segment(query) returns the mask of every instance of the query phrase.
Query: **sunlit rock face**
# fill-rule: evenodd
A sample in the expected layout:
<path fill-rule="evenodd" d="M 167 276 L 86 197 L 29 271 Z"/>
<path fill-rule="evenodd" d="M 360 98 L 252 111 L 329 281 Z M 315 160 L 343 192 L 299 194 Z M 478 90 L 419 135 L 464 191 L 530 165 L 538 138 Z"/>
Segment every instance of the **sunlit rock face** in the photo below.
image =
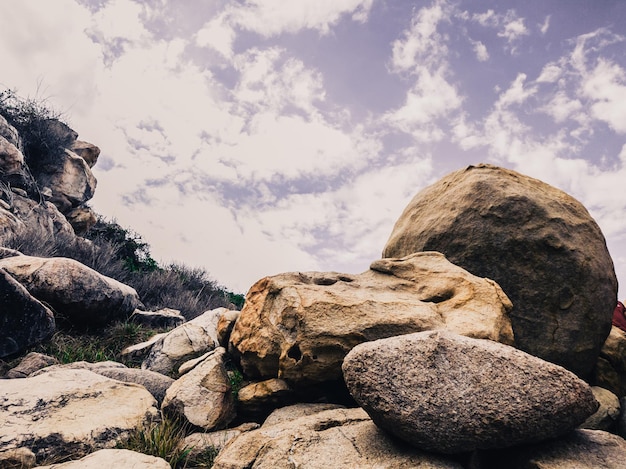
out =
<path fill-rule="evenodd" d="M 234 326 L 230 340 L 230 350 L 239 358 L 245 374 L 252 378 L 282 378 L 297 386 L 340 380 L 342 359 L 357 344 L 371 340 L 414 332 L 444 328 L 463 335 L 514 343 L 508 314 L 511 304 L 498 285 L 493 281 L 476 277 L 447 261 L 443 255 L 431 252 L 417 254 L 400 259 L 384 259 L 373 262 L 369 270 L 359 275 L 314 272 L 282 274 L 264 278 L 250 288 L 244 308 Z"/>
<path fill-rule="evenodd" d="M 594 365 L 601 347 L 611 328 L 611 317 L 617 301 L 617 281 L 612 260 L 608 252 L 603 234 L 584 206 L 566 193 L 540 181 L 509 170 L 489 165 L 478 165 L 454 172 L 417 194 L 398 219 L 383 252 L 383 257 L 399 257 L 422 251 L 440 251 L 452 262 L 479 276 L 492 279 L 498 283 L 513 303 L 511 318 L 516 344 L 520 349 L 570 369 L 580 376 L 588 376 Z"/>

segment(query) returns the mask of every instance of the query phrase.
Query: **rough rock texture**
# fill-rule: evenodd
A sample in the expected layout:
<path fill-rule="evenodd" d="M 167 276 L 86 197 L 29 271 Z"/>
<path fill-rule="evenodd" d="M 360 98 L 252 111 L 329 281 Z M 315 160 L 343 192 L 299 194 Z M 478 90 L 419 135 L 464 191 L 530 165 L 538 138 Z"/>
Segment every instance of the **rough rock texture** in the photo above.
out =
<path fill-rule="evenodd" d="M 79 361 L 67 364 L 52 366 L 41 370 L 34 373 L 33 376 L 59 369 L 85 369 L 109 378 L 128 383 L 134 383 L 142 386 L 150 392 L 160 405 L 164 398 L 166 391 L 175 380 L 156 372 L 127 367 L 123 364 L 112 361 L 108 361 L 92 363 L 84 361 Z"/>
<path fill-rule="evenodd" d="M 282 424 L 269 425 L 265 424 L 259 429 L 244 433 L 230 441 L 216 458 L 213 469 L 242 469 L 246 468 L 265 469 L 289 469 L 293 468 L 312 469 L 340 468 L 345 469 L 389 469 L 418 467 L 422 469 L 447 468 L 462 469 L 461 465 L 451 461 L 442 456 L 427 454 L 392 439 L 374 425 L 362 409 L 336 409 L 321 412 Z"/>
<path fill-rule="evenodd" d="M 146 358 L 142 364 L 142 368 L 165 374 L 174 374 L 179 366 L 190 359 L 196 358 L 218 347 L 216 327 L 220 312 L 225 308 L 218 309 L 206 312 L 190 321 L 175 328 L 153 344 Z"/>
<path fill-rule="evenodd" d="M 127 347 L 121 351 L 120 355 L 125 358 L 132 361 L 141 363 L 147 356 L 151 352 L 152 346 L 164 338 L 168 333 L 159 333 L 151 337 L 147 340 L 143 342 Z"/>
<path fill-rule="evenodd" d="M 497 468 L 520 469 L 619 469 L 626 467 L 626 441 L 619 437 L 610 433 L 598 430 L 577 430 L 558 439 L 534 445 L 492 452 L 480 452 L 475 455 L 472 469 L 493 469 Z"/>
<path fill-rule="evenodd" d="M 513 303 L 511 319 L 517 347 L 532 354 L 561 365 L 586 378 L 593 367 L 601 347 L 610 330 L 612 314 L 617 301 L 617 282 L 612 261 L 601 230 L 582 205 L 569 195 L 547 184 L 512 171 L 489 165 L 478 165 L 454 172 L 417 194 L 397 221 L 383 252 L 383 257 L 398 257 L 421 251 L 438 251 L 444 253 L 449 260 L 476 275 L 492 279 L 498 283 Z"/>
<path fill-rule="evenodd" d="M 343 365 L 344 377 L 350 393 L 379 426 L 419 448 L 442 453 L 458 453 L 478 449 L 499 448 L 540 441 L 556 437 L 574 429 L 597 410 L 598 405 L 589 386 L 569 371 L 509 346 L 490 341 L 465 337 L 443 331 L 433 331 L 395 337 L 362 344 L 354 348 L 346 357 Z"/>
<path fill-rule="evenodd" d="M 8 371 L 5 377 L 10 379 L 25 378 L 31 374 L 39 370 L 49 366 L 54 365 L 59 363 L 56 358 L 37 352 L 30 352 L 23 358 L 17 366 Z"/>
<path fill-rule="evenodd" d="M 607 431 L 611 430 L 615 427 L 620 416 L 621 410 L 620 402 L 617 396 L 608 390 L 593 385 L 592 390 L 594 395 L 599 405 L 598 410 L 586 420 L 580 427 L 581 428 L 595 430 L 603 430 Z"/>
<path fill-rule="evenodd" d="M 274 409 L 291 403 L 293 393 L 289 386 L 284 380 L 274 378 L 268 380 L 252 383 L 245 386 L 240 389 L 237 395 L 238 401 L 238 414 L 260 418 L 265 418 Z"/>
<path fill-rule="evenodd" d="M 251 422 L 252 423 L 245 423 L 234 428 L 206 433 L 193 433 L 184 438 L 180 448 L 185 448 L 190 449 L 188 458 L 192 459 L 200 453 L 210 448 L 219 452 L 229 441 L 245 432 L 259 428 L 259 424 Z"/>
<path fill-rule="evenodd" d="M 94 211 L 90 207 L 83 205 L 71 209 L 64 214 L 66 218 L 74 230 L 75 234 L 82 236 L 88 232 L 97 222 L 97 217 Z"/>
<path fill-rule="evenodd" d="M 292 405 L 279 408 L 275 410 L 265 419 L 264 424 L 266 427 L 279 424 L 286 424 L 300 418 L 316 414 L 323 411 L 339 409 L 345 409 L 345 407 L 337 404 L 329 403 L 297 403 Z"/>
<path fill-rule="evenodd" d="M 232 330 L 236 321 L 240 317 L 241 312 L 236 310 L 228 310 L 220 315 L 217 326 L 217 336 L 219 345 L 223 347 L 227 348 Z"/>
<path fill-rule="evenodd" d="M 603 345 L 595 368 L 592 382 L 598 386 L 608 389 L 620 398 L 626 395 L 626 333 L 617 327 L 612 326 L 610 333 Z"/>
<path fill-rule="evenodd" d="M 14 468 L 25 469 L 32 468 L 36 463 L 36 457 L 34 453 L 27 448 L 15 448 L 8 450 L 4 450 L 0 449 L 0 467 L 13 469 Z"/>
<path fill-rule="evenodd" d="M 31 230 L 36 233 L 40 233 L 45 236 L 51 238 L 59 236 L 64 236 L 73 237 L 74 233 L 73 229 L 67 220 L 52 203 L 48 202 L 40 203 L 16 193 L 16 189 L 12 187 L 10 210 L 0 207 L 0 244 L 8 237 L 25 230 Z"/>
<path fill-rule="evenodd" d="M 55 166 L 51 168 L 46 172 L 42 172 L 36 175 L 37 182 L 41 188 L 49 188 L 51 191 L 50 201 L 63 213 L 83 204 L 92 198 L 95 192 L 97 182 L 86 161 L 72 151 L 65 149 L 65 151 L 59 156 Z"/>
<path fill-rule="evenodd" d="M 0 358 L 8 356 L 19 352 L 42 341 L 53 334 L 55 330 L 55 320 L 52 312 L 38 300 L 32 297 L 26 289 L 4 270 L 0 267 Z"/>
<path fill-rule="evenodd" d="M 107 277 L 72 259 L 60 258 L 43 258 L 28 256 L 16 256 L 0 259 L 0 267 L 24 286 L 32 296 L 49 304 L 55 311 L 73 324 L 82 325 L 105 325 L 116 319 L 125 318 L 141 304 L 138 296 L 134 289 L 111 278 Z"/>
<path fill-rule="evenodd" d="M 102 449 L 77 460 L 46 466 L 39 466 L 35 469 L 103 469 L 108 468 L 131 469 L 171 469 L 171 466 L 164 459 L 123 449 Z"/>
<path fill-rule="evenodd" d="M 185 319 L 179 310 L 168 308 L 164 308 L 157 311 L 149 311 L 135 310 L 129 319 L 132 322 L 152 328 L 174 328 L 179 326 L 185 322 Z"/>
<path fill-rule="evenodd" d="M 224 364 L 226 350 L 220 347 L 212 352 L 205 360 L 173 383 L 168 389 L 162 405 L 163 411 L 171 415 L 184 418 L 193 425 L 204 429 L 208 431 L 223 428 L 235 418 L 235 405 L 232 390 Z"/>
<path fill-rule="evenodd" d="M 94 449 L 114 446 L 116 442 L 128 435 L 130 431 L 157 415 L 156 402 L 150 393 L 142 386 L 115 381 L 86 370 L 58 369 L 23 379 L 0 380 L 0 448 L 6 450 L 22 447 L 28 448 L 36 454 L 38 462 L 48 457 L 54 458 L 66 456 L 79 457 Z"/>
<path fill-rule="evenodd" d="M 335 380 L 341 377 L 341 363 L 348 351 L 361 342 L 413 332 L 445 328 L 464 335 L 512 343 L 513 338 L 507 313 L 511 306 L 508 299 L 494 282 L 476 277 L 449 262 L 439 253 L 417 253 L 402 259 L 385 259 L 373 262 L 369 270 L 359 275 L 331 273 L 287 273 L 261 279 L 249 290 L 244 308 L 232 331 L 229 350 L 239 356 L 245 375 L 253 379 L 279 377 L 297 385 Z"/>
<path fill-rule="evenodd" d="M 88 142 L 77 140 L 70 145 L 68 149 L 84 159 L 87 164 L 91 168 L 95 165 L 100 154 L 100 148 Z"/>

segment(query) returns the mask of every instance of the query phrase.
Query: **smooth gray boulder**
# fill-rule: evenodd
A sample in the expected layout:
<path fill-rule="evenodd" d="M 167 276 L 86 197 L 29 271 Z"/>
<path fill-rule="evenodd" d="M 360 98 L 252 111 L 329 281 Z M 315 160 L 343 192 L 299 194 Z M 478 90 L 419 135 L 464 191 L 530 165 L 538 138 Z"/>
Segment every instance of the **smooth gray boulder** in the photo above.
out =
<path fill-rule="evenodd" d="M 565 369 L 509 346 L 487 340 L 470 338 L 443 331 L 431 331 L 400 336 L 364 343 L 356 347 L 347 355 L 343 365 L 344 378 L 350 393 L 380 427 L 419 448 L 440 453 L 458 453 L 480 449 L 509 447 L 558 437 L 574 429 L 597 410 L 598 406 L 590 386 Z"/>

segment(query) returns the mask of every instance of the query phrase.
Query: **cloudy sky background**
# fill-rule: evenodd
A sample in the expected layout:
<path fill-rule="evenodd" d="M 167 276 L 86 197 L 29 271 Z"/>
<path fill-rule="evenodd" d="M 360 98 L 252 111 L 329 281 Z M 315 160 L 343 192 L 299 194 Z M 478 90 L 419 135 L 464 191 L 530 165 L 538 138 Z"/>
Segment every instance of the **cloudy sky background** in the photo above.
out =
<path fill-rule="evenodd" d="M 216 281 L 241 293 L 260 277 L 287 271 L 363 272 L 380 253 L 400 212 L 418 191 L 451 171 L 480 162 L 494 163 L 541 179 L 579 198 L 602 228 L 622 284 L 626 279 L 626 2 L 619 0 L 530 0 L 526 2 L 485 0 L 196 0 L 0 0 L 0 87 L 9 87 L 24 97 L 47 99 L 84 139 L 101 147 L 102 153 L 94 170 L 99 186 L 91 205 L 97 212 L 139 232 L 150 245 L 155 259 L 206 268 Z"/>

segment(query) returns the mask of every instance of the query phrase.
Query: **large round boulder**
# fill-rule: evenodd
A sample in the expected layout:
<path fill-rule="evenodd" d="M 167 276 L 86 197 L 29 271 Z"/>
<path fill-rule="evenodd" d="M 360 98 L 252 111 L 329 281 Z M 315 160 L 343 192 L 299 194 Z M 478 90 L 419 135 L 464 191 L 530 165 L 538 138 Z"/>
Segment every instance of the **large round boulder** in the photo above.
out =
<path fill-rule="evenodd" d="M 590 373 L 611 327 L 611 317 L 617 301 L 617 281 L 612 260 L 608 252 L 603 234 L 584 206 L 566 193 L 540 181 L 507 169 L 481 164 L 451 173 L 415 196 L 397 221 L 383 252 L 383 257 L 399 257 L 422 251 L 440 251 L 451 261 L 478 276 L 494 279 L 514 304 L 510 315 L 517 348 L 565 367 L 583 377 Z"/>

